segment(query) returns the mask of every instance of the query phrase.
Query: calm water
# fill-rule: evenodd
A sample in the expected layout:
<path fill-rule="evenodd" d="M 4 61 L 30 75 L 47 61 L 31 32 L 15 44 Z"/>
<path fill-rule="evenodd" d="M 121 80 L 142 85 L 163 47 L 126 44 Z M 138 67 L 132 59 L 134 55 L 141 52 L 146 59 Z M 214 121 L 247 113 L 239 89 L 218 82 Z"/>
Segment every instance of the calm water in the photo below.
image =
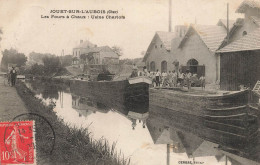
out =
<path fill-rule="evenodd" d="M 210 138 L 202 138 L 197 136 L 190 128 L 193 126 L 199 129 L 203 132 L 203 126 L 200 127 L 200 122 L 194 123 L 201 120 L 194 118 L 183 118 L 171 111 L 165 111 L 166 114 L 161 114 L 161 110 L 155 107 L 139 106 L 134 110 L 129 111 L 125 106 L 120 104 L 116 105 L 104 105 L 101 101 L 96 98 L 91 97 L 88 93 L 82 94 L 82 89 L 73 90 L 67 85 L 59 83 L 34 81 L 26 81 L 26 85 L 30 88 L 35 91 L 37 97 L 43 99 L 44 103 L 48 105 L 51 104 L 55 105 L 54 111 L 58 114 L 57 115 L 72 127 L 83 128 L 88 127 L 92 137 L 97 140 L 103 138 L 107 139 L 110 144 L 116 142 L 117 151 L 123 153 L 125 157 L 131 157 L 131 164 L 146 165 L 166 165 L 168 160 L 172 165 L 180 164 L 180 161 L 195 161 L 199 164 L 214 165 L 225 165 L 227 160 L 227 164 L 244 164 L 248 165 L 259 164 L 254 161 L 240 157 L 239 155 L 245 155 L 255 160 L 258 156 L 258 151 L 256 145 L 252 148 L 246 151 L 236 150 L 228 150 L 227 147 L 217 143 L 216 141 L 212 142 Z M 111 96 L 111 100 L 116 99 Z M 251 151 L 248 153 L 244 152 Z M 169 152 L 167 153 L 167 148 Z"/>

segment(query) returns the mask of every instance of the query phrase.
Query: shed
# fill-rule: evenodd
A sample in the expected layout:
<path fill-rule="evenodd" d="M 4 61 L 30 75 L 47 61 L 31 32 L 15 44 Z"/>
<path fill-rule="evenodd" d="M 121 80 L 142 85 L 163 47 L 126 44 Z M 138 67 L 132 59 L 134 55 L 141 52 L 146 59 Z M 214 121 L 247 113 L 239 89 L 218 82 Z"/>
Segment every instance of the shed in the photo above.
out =
<path fill-rule="evenodd" d="M 220 89 L 225 90 L 238 90 L 240 85 L 244 85 L 252 89 L 257 81 L 260 80 L 260 28 L 258 28 L 239 39 L 229 44 L 216 52 L 220 55 Z"/>

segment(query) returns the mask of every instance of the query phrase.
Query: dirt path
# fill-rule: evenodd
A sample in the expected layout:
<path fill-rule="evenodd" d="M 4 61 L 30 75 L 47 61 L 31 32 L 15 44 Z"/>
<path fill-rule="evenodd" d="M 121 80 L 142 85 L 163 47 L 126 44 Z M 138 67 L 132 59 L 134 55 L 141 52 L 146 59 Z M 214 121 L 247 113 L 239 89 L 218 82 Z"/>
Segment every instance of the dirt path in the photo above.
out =
<path fill-rule="evenodd" d="M 1 76 L 0 77 L 0 121 L 9 121 L 13 119 L 16 116 L 23 113 L 27 113 L 28 112 L 23 102 L 17 93 L 15 87 L 12 87 L 7 84 L 7 80 Z"/>

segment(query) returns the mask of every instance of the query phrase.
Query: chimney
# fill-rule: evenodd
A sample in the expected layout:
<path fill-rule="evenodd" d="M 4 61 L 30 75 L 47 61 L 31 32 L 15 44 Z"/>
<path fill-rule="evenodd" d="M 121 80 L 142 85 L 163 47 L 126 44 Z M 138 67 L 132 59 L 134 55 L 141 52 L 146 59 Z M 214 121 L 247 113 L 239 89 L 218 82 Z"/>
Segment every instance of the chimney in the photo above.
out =
<path fill-rule="evenodd" d="M 83 40 L 80 40 L 80 44 L 83 43 Z"/>
<path fill-rule="evenodd" d="M 171 19 L 172 15 L 172 0 L 169 0 L 169 32 L 173 31 L 172 30 L 171 24 L 173 23 L 171 21 L 172 17 Z"/>
<path fill-rule="evenodd" d="M 229 42 L 229 3 L 227 3 L 227 42 Z"/>

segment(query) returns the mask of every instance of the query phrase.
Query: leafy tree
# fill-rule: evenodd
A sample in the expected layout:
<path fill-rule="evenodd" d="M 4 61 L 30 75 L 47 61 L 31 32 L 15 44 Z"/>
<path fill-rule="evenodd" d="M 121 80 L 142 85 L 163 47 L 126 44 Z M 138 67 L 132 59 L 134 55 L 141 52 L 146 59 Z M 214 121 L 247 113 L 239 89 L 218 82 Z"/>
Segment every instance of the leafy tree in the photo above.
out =
<path fill-rule="evenodd" d="M 142 62 L 142 58 L 136 58 L 132 59 L 124 58 L 126 59 L 121 59 L 119 60 L 119 64 L 124 65 L 124 64 L 128 65 L 132 65 L 140 62 L 141 60 Z"/>
<path fill-rule="evenodd" d="M 72 55 L 64 55 L 66 56 L 61 56 L 60 59 L 62 67 L 70 66 L 72 63 Z"/>
<path fill-rule="evenodd" d="M 30 70 L 30 74 L 37 75 L 43 75 L 44 73 L 44 66 L 42 65 L 38 65 L 37 63 L 33 65 Z"/>
<path fill-rule="evenodd" d="M 87 56 L 86 54 L 81 54 L 80 57 L 81 60 L 85 62 L 84 63 L 86 62 Z"/>
<path fill-rule="evenodd" d="M 31 64 L 36 64 L 34 63 L 42 64 L 43 64 L 42 58 L 43 59 L 45 57 L 55 57 L 55 56 L 54 54 L 46 53 L 42 54 L 44 53 L 31 52 L 29 55 L 28 63 L 29 62 Z"/>
<path fill-rule="evenodd" d="M 61 65 L 59 57 L 50 57 L 46 56 L 44 57 L 43 57 L 44 69 L 45 74 L 49 75 L 54 73 L 58 72 L 61 67 Z"/>
<path fill-rule="evenodd" d="M 112 50 L 120 56 L 124 55 L 123 54 L 123 51 L 121 47 L 120 49 L 120 47 L 115 45 L 115 46 L 112 47 Z"/>
<path fill-rule="evenodd" d="M 20 53 L 16 50 L 12 48 L 9 50 L 5 49 L 2 53 L 3 55 L 1 63 L 1 66 L 2 70 L 7 71 L 8 67 L 8 64 L 16 64 L 17 68 L 18 67 L 24 66 L 27 60 L 27 57 L 22 53 Z"/>

